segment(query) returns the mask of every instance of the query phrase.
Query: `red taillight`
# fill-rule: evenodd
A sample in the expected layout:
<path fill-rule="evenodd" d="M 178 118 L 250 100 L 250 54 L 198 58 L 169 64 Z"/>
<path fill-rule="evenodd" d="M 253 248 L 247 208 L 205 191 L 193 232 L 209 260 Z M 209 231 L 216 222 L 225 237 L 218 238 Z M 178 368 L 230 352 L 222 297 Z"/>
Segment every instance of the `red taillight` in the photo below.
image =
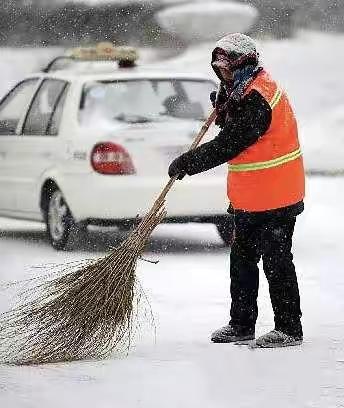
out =
<path fill-rule="evenodd" d="M 102 174 L 123 175 L 135 174 L 135 169 L 131 159 L 127 151 L 121 146 L 117 144 L 109 142 L 105 142 L 96 145 L 93 149 L 91 156 L 91 162 L 93 169 L 97 172 Z"/>

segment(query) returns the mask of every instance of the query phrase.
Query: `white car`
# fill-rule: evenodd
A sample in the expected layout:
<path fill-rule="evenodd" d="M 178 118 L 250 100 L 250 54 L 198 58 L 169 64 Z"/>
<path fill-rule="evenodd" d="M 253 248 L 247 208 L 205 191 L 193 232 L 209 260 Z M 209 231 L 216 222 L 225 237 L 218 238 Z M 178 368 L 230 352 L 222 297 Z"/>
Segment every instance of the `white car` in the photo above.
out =
<path fill-rule="evenodd" d="M 139 215 L 144 215 L 168 180 L 167 169 L 172 159 L 187 150 L 211 109 L 209 94 L 217 86 L 210 78 L 203 76 L 150 70 L 139 67 L 116 68 L 113 63 L 74 62 L 72 68 L 31 75 L 16 85 L 0 102 L 0 215 L 22 219 L 45 221 L 52 247 L 63 250 L 76 231 L 86 230 L 87 225 L 114 225 L 120 228 L 129 228 Z M 167 197 L 168 222 L 203 222 L 216 224 L 221 235 L 226 242 L 231 227 L 226 214 L 227 203 L 226 192 L 226 165 L 221 168 L 179 181 Z M 215 126 L 210 129 L 207 139 L 213 138 L 217 130 Z"/>

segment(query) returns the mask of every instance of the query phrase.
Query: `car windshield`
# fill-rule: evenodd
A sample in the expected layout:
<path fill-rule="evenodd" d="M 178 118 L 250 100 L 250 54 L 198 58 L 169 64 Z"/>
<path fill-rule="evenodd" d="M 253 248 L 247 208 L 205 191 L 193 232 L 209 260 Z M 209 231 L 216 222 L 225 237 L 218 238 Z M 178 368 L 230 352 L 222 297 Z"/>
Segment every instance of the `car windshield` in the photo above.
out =
<path fill-rule="evenodd" d="M 82 124 L 88 124 L 104 120 L 108 122 L 142 123 L 180 119 L 195 120 L 204 120 L 211 109 L 209 94 L 216 86 L 212 81 L 202 80 L 182 80 L 176 79 L 160 80 L 156 79 L 150 80 L 138 80 L 114 81 L 104 81 L 87 83 L 84 87 L 80 105 L 79 119 Z"/>

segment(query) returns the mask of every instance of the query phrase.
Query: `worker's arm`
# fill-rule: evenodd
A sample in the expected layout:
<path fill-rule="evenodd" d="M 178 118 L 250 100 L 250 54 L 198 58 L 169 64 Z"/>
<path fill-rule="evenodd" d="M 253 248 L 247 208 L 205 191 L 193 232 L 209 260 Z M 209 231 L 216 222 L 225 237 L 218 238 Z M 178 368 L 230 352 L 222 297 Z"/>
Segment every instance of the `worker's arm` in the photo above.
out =
<path fill-rule="evenodd" d="M 234 158 L 250 146 L 257 142 L 259 138 L 263 136 L 269 128 L 272 120 L 272 111 L 270 105 L 258 91 L 254 90 L 243 98 L 236 108 L 230 121 L 228 121 L 216 138 L 209 142 L 203 144 L 195 149 L 180 156 L 171 163 L 169 171 L 170 176 L 176 175 L 183 172 L 189 175 L 193 175 L 210 169 L 225 163 Z"/>

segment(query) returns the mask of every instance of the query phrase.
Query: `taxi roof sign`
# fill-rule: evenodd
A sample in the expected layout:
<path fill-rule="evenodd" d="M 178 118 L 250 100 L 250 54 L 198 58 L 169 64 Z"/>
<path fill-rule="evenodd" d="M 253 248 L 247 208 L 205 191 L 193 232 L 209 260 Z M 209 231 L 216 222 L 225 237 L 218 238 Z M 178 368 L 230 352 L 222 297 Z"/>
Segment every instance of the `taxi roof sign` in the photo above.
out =
<path fill-rule="evenodd" d="M 71 49 L 68 53 L 68 55 L 74 58 L 79 60 L 96 61 L 125 61 L 135 63 L 138 58 L 138 52 L 136 48 L 127 46 L 120 46 L 116 47 L 110 42 L 101 42 L 96 45 L 89 47 L 82 47 Z"/>
<path fill-rule="evenodd" d="M 139 54 L 136 48 L 128 46 L 121 46 L 115 47 L 113 43 L 109 42 L 100 42 L 94 46 L 73 48 L 67 51 L 66 55 L 58 57 L 51 61 L 43 71 L 45 72 L 49 72 L 57 61 L 63 60 L 82 61 L 86 61 L 90 62 L 95 61 L 116 61 L 121 68 L 130 67 L 134 66 L 139 57 Z"/>

